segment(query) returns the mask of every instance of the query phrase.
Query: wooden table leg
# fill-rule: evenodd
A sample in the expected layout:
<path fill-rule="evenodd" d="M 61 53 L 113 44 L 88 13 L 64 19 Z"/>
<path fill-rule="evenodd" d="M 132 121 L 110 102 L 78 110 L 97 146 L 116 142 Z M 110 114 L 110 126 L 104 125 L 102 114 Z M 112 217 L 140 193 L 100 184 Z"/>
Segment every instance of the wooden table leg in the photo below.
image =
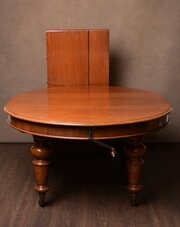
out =
<path fill-rule="evenodd" d="M 142 169 L 144 162 L 143 158 L 145 154 L 146 148 L 144 144 L 142 142 L 142 138 L 138 138 L 140 137 L 136 138 L 133 138 L 129 140 L 129 142 L 125 148 L 125 153 L 127 157 L 128 176 L 128 180 L 129 182 L 127 188 L 131 195 L 131 204 L 132 206 L 136 206 L 138 205 L 137 200 L 137 196 L 138 192 L 142 189 L 142 186 L 140 182 L 141 181 L 141 177 Z"/>
<path fill-rule="evenodd" d="M 34 136 L 34 140 L 35 144 L 32 146 L 31 150 L 32 154 L 35 159 L 33 161 L 34 167 L 34 171 L 36 184 L 34 187 L 34 188 L 39 194 L 39 205 L 42 207 L 46 204 L 44 203 L 45 199 L 45 193 L 49 190 L 48 181 L 48 177 L 49 167 L 51 163 L 52 154 L 52 150 L 50 145 L 50 141 L 48 138 L 44 137 Z"/>

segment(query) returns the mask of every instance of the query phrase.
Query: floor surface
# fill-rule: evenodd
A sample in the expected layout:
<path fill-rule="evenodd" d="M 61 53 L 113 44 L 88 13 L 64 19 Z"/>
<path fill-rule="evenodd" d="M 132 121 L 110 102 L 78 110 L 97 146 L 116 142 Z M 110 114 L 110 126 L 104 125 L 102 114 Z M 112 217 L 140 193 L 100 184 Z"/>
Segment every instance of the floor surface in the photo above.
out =
<path fill-rule="evenodd" d="M 126 176 L 122 156 L 114 160 L 108 153 L 99 152 L 101 153 L 77 153 L 79 152 L 68 153 L 56 152 L 50 176 L 50 182 L 51 189 L 47 194 L 46 201 L 48 205 L 44 208 L 40 208 L 37 202 L 38 198 L 36 193 L 33 189 L 34 181 L 33 170 L 31 162 L 32 160 L 30 149 L 31 144 L 0 144 L 0 227 L 86 227 L 170 227 L 180 227 L 180 144 L 147 144 L 148 150 L 145 161 L 143 179 L 144 189 L 141 194 L 140 199 L 142 204 L 138 207 L 131 207 L 129 203 L 129 198 L 126 189 Z"/>

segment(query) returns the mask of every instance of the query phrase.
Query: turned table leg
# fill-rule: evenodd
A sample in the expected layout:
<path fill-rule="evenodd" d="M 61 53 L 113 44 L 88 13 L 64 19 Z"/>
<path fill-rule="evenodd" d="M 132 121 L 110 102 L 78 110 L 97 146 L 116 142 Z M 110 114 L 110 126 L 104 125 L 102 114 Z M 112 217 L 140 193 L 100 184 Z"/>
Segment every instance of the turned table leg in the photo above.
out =
<path fill-rule="evenodd" d="M 142 189 L 142 186 L 140 182 L 141 181 L 141 177 L 142 169 L 144 162 L 143 158 L 145 154 L 146 148 L 144 144 L 142 143 L 142 139 L 140 138 L 134 138 L 130 140 L 125 149 L 125 153 L 127 157 L 128 178 L 128 184 L 127 188 L 131 195 L 131 205 L 133 206 L 137 206 L 137 196 L 138 192 Z"/>
<path fill-rule="evenodd" d="M 51 163 L 52 151 L 51 147 L 50 146 L 49 139 L 44 137 L 34 136 L 34 141 L 36 143 L 32 146 L 31 151 L 34 158 L 33 163 L 34 167 L 34 171 L 36 184 L 34 187 L 34 188 L 39 194 L 39 204 L 42 208 L 45 204 L 44 202 L 45 200 L 45 193 L 49 190 L 48 181 L 48 177 L 49 167 Z"/>

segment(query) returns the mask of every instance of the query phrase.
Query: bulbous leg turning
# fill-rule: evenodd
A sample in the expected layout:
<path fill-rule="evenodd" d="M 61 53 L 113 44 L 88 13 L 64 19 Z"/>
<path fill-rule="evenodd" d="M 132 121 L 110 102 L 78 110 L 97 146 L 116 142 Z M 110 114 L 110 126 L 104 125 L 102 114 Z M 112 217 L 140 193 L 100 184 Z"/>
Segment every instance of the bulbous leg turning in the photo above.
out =
<path fill-rule="evenodd" d="M 129 142 L 125 148 L 125 153 L 127 157 L 128 178 L 128 183 L 129 181 L 127 188 L 131 195 L 130 200 L 132 206 L 137 206 L 138 204 L 137 200 L 137 196 L 139 192 L 142 189 L 141 180 L 142 169 L 144 162 L 143 158 L 145 154 L 146 148 L 144 144 L 142 142 L 142 138 L 132 138 Z"/>
<path fill-rule="evenodd" d="M 49 167 L 51 163 L 52 153 L 52 151 L 49 139 L 48 139 L 44 137 L 34 136 L 34 143 L 36 143 L 32 146 L 31 151 L 34 158 L 33 163 L 34 167 L 34 171 L 36 184 L 34 187 L 34 188 L 39 194 L 39 204 L 41 207 L 45 206 L 45 195 L 48 190 L 49 190 L 48 181 L 48 177 Z"/>

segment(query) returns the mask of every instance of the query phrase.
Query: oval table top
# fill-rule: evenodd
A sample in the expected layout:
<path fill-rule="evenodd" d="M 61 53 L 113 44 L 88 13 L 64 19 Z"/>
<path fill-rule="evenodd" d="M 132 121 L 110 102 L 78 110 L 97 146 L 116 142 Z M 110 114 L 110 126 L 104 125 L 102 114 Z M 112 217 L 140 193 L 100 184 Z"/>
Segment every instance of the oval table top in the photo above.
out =
<path fill-rule="evenodd" d="M 158 94 L 147 91 L 124 87 L 98 86 L 62 86 L 58 87 L 54 87 L 36 90 L 19 94 L 10 100 L 5 107 L 4 110 L 12 117 L 30 122 L 34 122 L 53 125 L 82 126 L 100 126 L 121 125 L 148 121 L 159 118 L 171 112 L 172 108 L 170 104 L 161 96 Z"/>

